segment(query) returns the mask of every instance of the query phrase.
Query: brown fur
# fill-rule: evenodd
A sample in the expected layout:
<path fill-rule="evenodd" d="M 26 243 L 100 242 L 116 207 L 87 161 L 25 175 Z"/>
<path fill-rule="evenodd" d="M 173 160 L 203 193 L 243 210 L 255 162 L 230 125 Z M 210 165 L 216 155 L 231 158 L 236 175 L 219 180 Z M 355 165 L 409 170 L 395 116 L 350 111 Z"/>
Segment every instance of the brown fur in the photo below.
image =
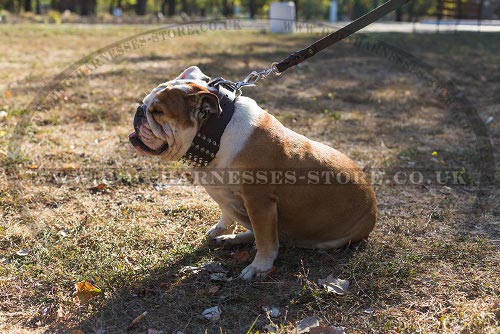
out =
<path fill-rule="evenodd" d="M 342 244 L 353 242 L 366 238 L 373 228 L 377 217 L 377 209 L 375 195 L 363 173 L 356 163 L 343 154 L 331 148 L 327 156 L 314 149 L 312 142 L 306 138 L 288 130 L 271 115 L 265 114 L 248 142 L 247 146 L 235 159 L 239 168 L 252 169 L 291 170 L 329 170 L 336 173 L 343 172 L 352 179 L 357 178 L 357 183 L 325 185 L 264 185 L 260 186 L 242 185 L 241 191 L 255 235 L 258 249 L 260 244 L 266 248 L 270 245 L 275 244 L 276 234 L 274 233 L 276 221 L 279 239 L 307 247 L 320 243 L 340 239 L 346 240 Z M 268 209 L 267 214 L 261 212 Z M 252 212 L 260 212 L 253 216 Z M 271 213 L 276 211 L 276 216 Z"/>

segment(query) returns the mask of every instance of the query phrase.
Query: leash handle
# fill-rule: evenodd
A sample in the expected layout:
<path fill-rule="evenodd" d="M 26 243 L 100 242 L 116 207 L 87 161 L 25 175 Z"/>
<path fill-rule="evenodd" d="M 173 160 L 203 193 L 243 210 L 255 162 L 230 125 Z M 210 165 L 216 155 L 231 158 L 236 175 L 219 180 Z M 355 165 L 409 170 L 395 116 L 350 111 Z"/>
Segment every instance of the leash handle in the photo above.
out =
<path fill-rule="evenodd" d="M 407 3 L 414 0 L 390 0 L 340 29 L 322 38 L 304 49 L 296 51 L 284 59 L 277 63 L 273 64 L 273 66 L 280 75 L 282 73 L 289 68 L 295 66 L 318 53 L 322 50 L 344 39 L 370 24 Z"/>

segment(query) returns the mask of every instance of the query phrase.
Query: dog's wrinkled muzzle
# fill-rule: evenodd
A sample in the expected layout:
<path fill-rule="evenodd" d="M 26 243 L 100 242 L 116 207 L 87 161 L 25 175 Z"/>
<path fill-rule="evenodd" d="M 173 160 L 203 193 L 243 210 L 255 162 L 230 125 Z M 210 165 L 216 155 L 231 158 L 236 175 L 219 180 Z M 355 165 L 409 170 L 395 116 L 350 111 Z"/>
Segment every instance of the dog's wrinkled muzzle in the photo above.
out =
<path fill-rule="evenodd" d="M 163 146 L 156 150 L 152 149 L 142 142 L 139 136 L 140 131 L 140 127 L 142 126 L 144 122 L 147 122 L 146 113 L 147 105 L 143 104 L 137 108 L 135 116 L 134 115 L 133 126 L 135 131 L 129 135 L 129 140 L 132 145 L 137 148 L 141 150 L 151 154 L 158 155 L 162 153 L 168 149 L 168 144 L 165 143 Z"/>

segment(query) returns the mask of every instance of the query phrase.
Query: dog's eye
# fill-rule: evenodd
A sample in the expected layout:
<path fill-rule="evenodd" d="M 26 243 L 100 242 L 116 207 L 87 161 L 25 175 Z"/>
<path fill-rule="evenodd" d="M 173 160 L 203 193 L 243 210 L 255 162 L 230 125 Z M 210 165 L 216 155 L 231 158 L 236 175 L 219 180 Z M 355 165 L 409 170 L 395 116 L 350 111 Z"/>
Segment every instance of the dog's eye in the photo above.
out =
<path fill-rule="evenodd" d="M 152 115 L 158 115 L 162 114 L 162 111 L 158 109 L 152 109 L 151 112 Z"/>

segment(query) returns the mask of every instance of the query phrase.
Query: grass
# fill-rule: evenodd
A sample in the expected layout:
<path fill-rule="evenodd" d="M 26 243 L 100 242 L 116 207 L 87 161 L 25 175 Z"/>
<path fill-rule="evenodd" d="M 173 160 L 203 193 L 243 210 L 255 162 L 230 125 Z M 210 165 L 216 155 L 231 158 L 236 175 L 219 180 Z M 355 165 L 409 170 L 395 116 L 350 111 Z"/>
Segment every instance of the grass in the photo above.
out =
<path fill-rule="evenodd" d="M 37 90 L 64 68 L 94 50 L 141 31 L 140 26 L 100 27 L 1 25 L 0 41 L 9 47 L 0 50 L 0 107 L 9 113 L 0 126 L 0 333 L 66 333 L 75 328 L 87 332 L 124 333 L 132 320 L 146 310 L 148 314 L 130 333 L 145 333 L 150 327 L 168 333 L 179 330 L 189 333 L 230 333 L 265 332 L 264 326 L 273 322 L 282 333 L 292 332 L 298 320 L 315 315 L 323 325 L 342 326 L 349 333 L 496 333 L 500 328 L 498 233 L 495 213 L 498 191 L 495 187 L 480 209 L 475 206 L 477 188 L 474 181 L 454 188 L 437 185 L 415 186 L 375 184 L 380 213 L 378 225 L 367 241 L 344 249 L 323 251 L 282 248 L 276 263 L 277 271 L 263 281 L 211 281 L 207 272 L 194 273 L 184 268 L 218 262 L 228 271 L 228 276 L 236 276 L 249 260 L 239 261 L 231 255 L 238 250 L 253 253 L 252 247 L 233 249 L 214 248 L 206 244 L 203 233 L 218 219 L 218 207 L 200 187 L 168 185 L 161 173 L 166 168 L 180 175 L 179 164 L 162 165 L 159 161 L 137 155 L 128 145 L 127 139 L 137 100 L 159 83 L 174 77 L 188 65 L 197 64 L 208 74 L 237 79 L 307 44 L 315 38 L 307 35 L 277 36 L 249 31 L 216 33 L 178 38 L 173 42 L 158 43 L 128 54 L 65 89 L 61 98 L 34 115 L 18 156 L 8 156 L 9 135 Z M 462 168 L 474 176 L 479 162 L 472 129 L 463 127 L 463 116 L 447 109 L 426 85 L 386 61 L 362 51 L 346 41 L 285 74 L 245 91 L 288 127 L 337 148 L 371 169 L 393 169 L 410 165 L 416 168 Z M 453 34 L 431 35 L 378 34 L 377 38 L 402 48 L 435 67 L 455 81 L 478 108 L 483 119 L 493 115 L 498 104 L 498 34 Z M 101 296 L 84 305 L 76 305 L 72 297 L 75 282 L 87 280 L 104 291 Z M 328 294 L 318 286 L 318 279 L 330 275 L 351 281 L 348 293 L 342 296 Z M 201 318 L 202 310 L 216 305 L 222 309 L 221 319 L 212 323 Z M 277 306 L 282 314 L 270 320 L 261 309 L 263 305 Z M 498 146 L 498 122 L 491 122 L 489 129 L 493 144 Z M 22 249 L 30 250 L 26 257 L 15 254 Z M 98 191 L 94 187 L 103 181 L 107 185 Z"/>

